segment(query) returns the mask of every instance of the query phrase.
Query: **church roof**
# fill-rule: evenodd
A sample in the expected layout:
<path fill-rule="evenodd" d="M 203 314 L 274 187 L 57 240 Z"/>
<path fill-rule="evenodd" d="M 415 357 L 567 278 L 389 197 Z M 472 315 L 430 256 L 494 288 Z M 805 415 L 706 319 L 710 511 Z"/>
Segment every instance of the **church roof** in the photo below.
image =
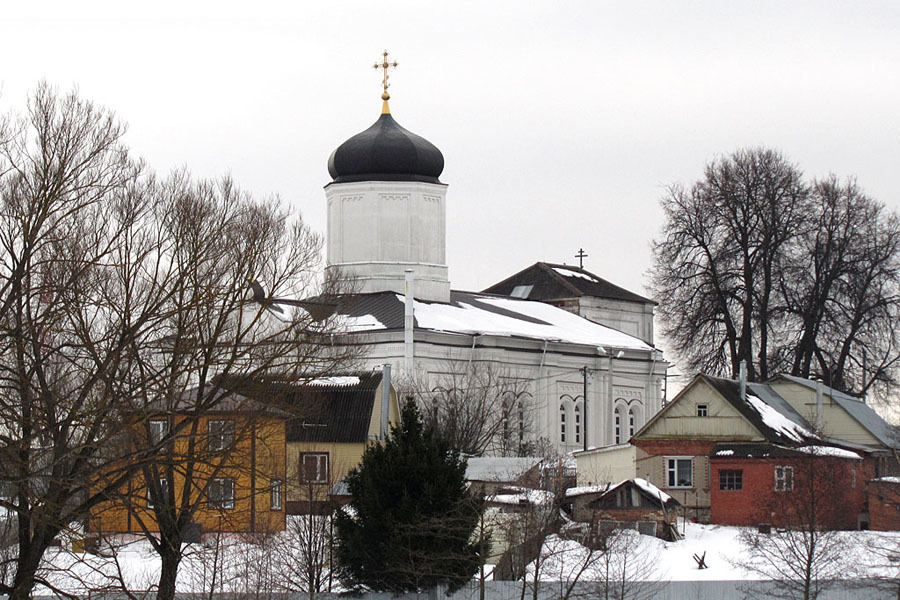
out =
<path fill-rule="evenodd" d="M 580 267 L 542 262 L 537 263 L 484 290 L 487 293 L 525 298 L 544 302 L 586 296 L 650 304 L 656 304 L 653 301 L 616 285 Z"/>
<path fill-rule="evenodd" d="M 439 149 L 426 139 L 407 130 L 398 124 L 388 111 L 366 130 L 349 138 L 334 151 L 328 161 L 328 170 L 334 183 L 342 183 L 364 181 L 418 181 L 430 183 L 441 183 L 438 179 L 443 170 L 444 164 L 443 156 Z"/>
<path fill-rule="evenodd" d="M 452 291 L 449 303 L 414 300 L 415 329 L 466 335 L 488 335 L 587 345 L 642 350 L 651 350 L 651 346 L 639 339 L 545 303 L 491 295 L 457 291 Z M 347 332 L 369 332 L 402 330 L 404 326 L 405 298 L 391 291 L 343 297 L 337 304 L 337 314 Z"/>

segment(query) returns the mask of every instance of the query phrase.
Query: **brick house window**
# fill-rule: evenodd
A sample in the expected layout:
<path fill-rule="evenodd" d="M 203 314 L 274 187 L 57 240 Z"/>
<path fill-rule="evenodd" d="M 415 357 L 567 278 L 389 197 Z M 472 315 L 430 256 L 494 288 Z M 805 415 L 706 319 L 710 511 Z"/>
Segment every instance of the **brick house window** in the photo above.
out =
<path fill-rule="evenodd" d="M 708 417 L 708 405 L 706 404 L 698 404 L 697 407 L 697 417 Z"/>
<path fill-rule="evenodd" d="M 235 425 L 233 420 L 208 420 L 208 448 L 210 452 L 215 452 L 225 450 L 229 448 L 234 444 L 235 436 Z"/>
<path fill-rule="evenodd" d="M 282 510 L 282 498 L 283 494 L 282 481 L 279 479 L 272 479 L 270 483 L 270 509 L 274 511 L 278 511 Z"/>
<path fill-rule="evenodd" d="M 851 488 L 856 488 L 857 478 L 857 474 L 855 469 L 851 469 Z"/>
<path fill-rule="evenodd" d="M 693 470 L 692 457 L 666 457 L 666 475 L 667 487 L 672 488 L 689 488 L 693 487 Z"/>
<path fill-rule="evenodd" d="M 790 466 L 775 466 L 775 491 L 793 491 L 793 468 Z"/>
<path fill-rule="evenodd" d="M 328 483 L 328 453 L 302 453 L 300 456 L 300 482 L 307 484 L 324 484 Z"/>
<path fill-rule="evenodd" d="M 742 470 L 719 470 L 719 482 L 720 490 L 737 491 L 742 490 Z"/>
<path fill-rule="evenodd" d="M 231 478 L 213 478 L 209 485 L 208 494 L 208 503 L 210 508 L 219 509 L 233 509 L 235 500 L 235 481 Z"/>

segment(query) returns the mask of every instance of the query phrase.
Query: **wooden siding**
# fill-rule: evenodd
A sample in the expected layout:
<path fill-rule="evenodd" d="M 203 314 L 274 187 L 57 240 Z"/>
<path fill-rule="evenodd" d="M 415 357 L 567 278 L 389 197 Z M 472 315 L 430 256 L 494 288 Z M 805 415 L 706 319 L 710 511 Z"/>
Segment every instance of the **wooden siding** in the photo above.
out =
<path fill-rule="evenodd" d="M 204 531 L 244 532 L 282 531 L 285 527 L 285 510 L 270 510 L 271 479 L 285 480 L 285 425 L 284 420 L 264 417 L 251 420 L 241 415 L 219 414 L 201 418 L 197 430 L 199 435 L 195 466 L 194 487 L 205 488 L 209 477 L 234 479 L 234 508 L 215 508 L 199 497 L 201 490 L 195 491 L 191 501 L 200 504 L 194 519 Z M 89 524 L 92 530 L 109 533 L 142 532 L 140 521 L 151 531 L 157 531 L 154 512 L 148 505 L 146 483 L 142 475 L 138 475 L 122 491 L 124 498 L 130 498 L 131 511 L 124 499 L 101 504 L 93 510 Z M 217 459 L 208 457 L 206 449 L 208 425 L 209 420 L 232 420 L 235 424 L 235 448 L 220 464 Z M 175 439 L 173 455 L 177 464 L 174 479 L 174 489 L 177 503 L 185 483 L 184 468 L 187 464 L 188 430 Z M 220 465 L 219 471 L 214 473 L 215 467 Z M 143 433 L 135 432 L 143 438 Z"/>
<path fill-rule="evenodd" d="M 882 443 L 861 425 L 838 404 L 832 400 L 826 391 L 823 395 L 823 429 L 826 436 L 853 443 L 881 447 Z M 787 380 L 779 379 L 768 384 L 815 427 L 816 421 L 816 391 L 802 385 Z"/>
<path fill-rule="evenodd" d="M 727 401 L 713 388 L 699 378 L 692 386 L 682 392 L 650 426 L 640 434 L 640 439 L 651 439 L 695 438 L 761 441 L 765 438 Z M 708 417 L 697 417 L 697 408 L 699 404 L 707 404 Z"/>

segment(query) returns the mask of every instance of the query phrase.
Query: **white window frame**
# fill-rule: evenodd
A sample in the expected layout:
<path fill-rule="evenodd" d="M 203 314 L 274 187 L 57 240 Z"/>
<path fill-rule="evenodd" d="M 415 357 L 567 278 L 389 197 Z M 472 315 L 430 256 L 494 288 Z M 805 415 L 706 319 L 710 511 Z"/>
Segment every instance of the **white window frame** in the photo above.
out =
<path fill-rule="evenodd" d="M 272 479 L 270 482 L 270 510 L 275 511 L 281 511 L 283 507 L 283 483 L 281 479 Z"/>
<path fill-rule="evenodd" d="M 159 418 L 154 418 L 149 421 L 150 442 L 154 445 L 160 443 L 164 437 L 168 434 L 169 428 L 169 423 L 167 419 Z"/>
<path fill-rule="evenodd" d="M 665 465 L 666 487 L 670 489 L 690 489 L 694 488 L 694 473 L 693 456 L 665 456 Z M 687 461 L 690 466 L 690 481 L 689 485 L 682 485 L 678 484 L 679 462 Z"/>
<path fill-rule="evenodd" d="M 701 403 L 696 405 L 696 416 L 702 418 L 707 418 L 709 415 L 709 405 L 705 403 Z"/>
<path fill-rule="evenodd" d="M 314 452 L 300 453 L 300 475 L 299 479 L 301 484 L 312 484 L 319 485 L 328 483 L 330 462 L 328 453 Z M 316 461 L 316 475 L 315 479 L 308 479 L 306 475 L 307 473 L 306 465 L 308 459 Z"/>
<path fill-rule="evenodd" d="M 208 504 L 210 508 L 221 510 L 226 509 L 234 509 L 235 505 L 235 480 L 232 478 L 215 478 L 211 480 L 207 493 L 208 499 Z M 216 491 L 224 492 L 217 497 L 212 493 Z"/>
<path fill-rule="evenodd" d="M 208 451 L 213 452 L 222 451 L 232 447 L 235 441 L 235 422 L 231 419 L 211 419 L 207 421 L 208 443 Z M 227 430 L 230 425 L 230 431 Z"/>
<path fill-rule="evenodd" d="M 775 483 L 774 491 L 781 492 L 791 492 L 794 488 L 793 466 L 787 465 L 780 465 L 775 467 L 774 471 Z"/>
<path fill-rule="evenodd" d="M 161 492 L 164 496 L 168 494 L 168 479 L 165 477 L 160 477 L 158 481 Z M 148 509 L 153 509 L 154 507 L 152 500 L 151 488 L 148 484 L 147 489 L 147 494 L 146 505 Z"/>

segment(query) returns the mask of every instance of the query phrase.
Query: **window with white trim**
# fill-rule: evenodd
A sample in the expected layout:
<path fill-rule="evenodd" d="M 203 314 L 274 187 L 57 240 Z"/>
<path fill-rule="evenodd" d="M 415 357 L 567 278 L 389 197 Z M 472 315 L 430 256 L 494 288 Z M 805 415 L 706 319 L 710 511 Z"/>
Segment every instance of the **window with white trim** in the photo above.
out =
<path fill-rule="evenodd" d="M 666 457 L 666 477 L 667 487 L 672 488 L 689 488 L 693 487 L 693 468 L 692 457 Z"/>
<path fill-rule="evenodd" d="M 614 423 L 614 436 L 615 444 L 621 444 L 621 414 L 618 408 L 615 412 Z"/>
<path fill-rule="evenodd" d="M 324 484 L 328 483 L 328 453 L 301 453 L 300 458 L 300 483 L 309 484 Z"/>
<path fill-rule="evenodd" d="M 279 479 L 272 479 L 270 482 L 270 509 L 274 511 L 278 511 L 282 510 L 283 488 L 282 481 Z"/>
<path fill-rule="evenodd" d="M 158 479 L 160 493 L 162 498 L 168 498 L 168 479 L 164 477 Z M 149 485 L 147 487 L 147 508 L 154 508 L 152 497 L 151 489 Z"/>
<path fill-rule="evenodd" d="M 793 477 L 793 466 L 775 466 L 775 491 L 792 491 L 794 482 Z"/>
<path fill-rule="evenodd" d="M 629 423 L 629 440 L 633 437 L 635 432 L 636 420 L 634 409 L 629 409 L 628 413 Z"/>
<path fill-rule="evenodd" d="M 696 409 L 696 417 L 708 417 L 708 404 L 697 404 Z"/>
<path fill-rule="evenodd" d="M 233 509 L 235 504 L 235 481 L 231 478 L 215 478 L 210 481 L 207 495 L 209 507 L 216 509 Z"/>
<path fill-rule="evenodd" d="M 161 442 L 168 432 L 168 420 L 164 419 L 151 419 L 149 422 L 150 442 L 155 445 Z"/>
<path fill-rule="evenodd" d="M 215 452 L 225 450 L 229 448 L 234 444 L 235 436 L 235 425 L 233 420 L 208 420 L 208 448 L 210 452 Z"/>

